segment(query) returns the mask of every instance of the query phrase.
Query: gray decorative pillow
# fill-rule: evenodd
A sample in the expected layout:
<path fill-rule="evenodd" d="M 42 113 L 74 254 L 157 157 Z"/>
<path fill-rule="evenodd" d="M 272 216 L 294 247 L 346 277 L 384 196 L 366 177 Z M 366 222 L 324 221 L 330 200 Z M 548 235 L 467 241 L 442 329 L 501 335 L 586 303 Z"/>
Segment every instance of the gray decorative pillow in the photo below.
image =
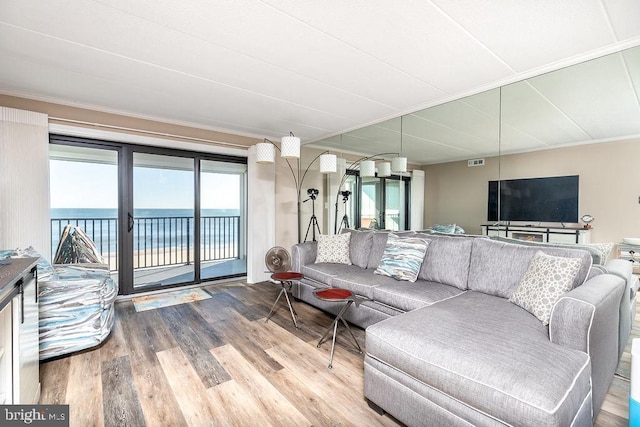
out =
<path fill-rule="evenodd" d="M 316 263 L 334 263 L 351 265 L 349 245 L 350 246 L 351 233 L 343 233 L 345 234 L 329 235 L 319 235 L 317 243 L 317 252 Z"/>
<path fill-rule="evenodd" d="M 509 301 L 523 308 L 541 320 L 544 325 L 548 325 L 552 309 L 559 298 L 572 289 L 572 284 L 580 269 L 582 259 L 552 256 L 539 251 L 534 256 L 518 287 L 511 296 Z"/>
<path fill-rule="evenodd" d="M 374 273 L 377 274 L 391 277 L 397 280 L 403 280 L 413 282 L 417 280 L 418 274 L 426 253 L 429 242 L 421 238 L 409 237 L 399 237 L 391 232 L 387 240 L 381 261 Z"/>

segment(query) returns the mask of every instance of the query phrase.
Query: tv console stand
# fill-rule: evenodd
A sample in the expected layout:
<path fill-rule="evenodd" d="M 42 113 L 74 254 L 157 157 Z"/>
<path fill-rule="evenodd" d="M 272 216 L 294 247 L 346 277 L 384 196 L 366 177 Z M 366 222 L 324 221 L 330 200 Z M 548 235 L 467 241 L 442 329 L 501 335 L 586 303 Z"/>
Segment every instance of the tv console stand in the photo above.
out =
<path fill-rule="evenodd" d="M 523 225 L 519 225 L 503 224 L 499 225 L 489 224 L 482 224 L 482 235 L 507 237 L 520 240 L 537 242 L 552 243 L 564 243 L 583 244 L 590 243 L 590 230 L 576 226 L 554 227 Z"/>

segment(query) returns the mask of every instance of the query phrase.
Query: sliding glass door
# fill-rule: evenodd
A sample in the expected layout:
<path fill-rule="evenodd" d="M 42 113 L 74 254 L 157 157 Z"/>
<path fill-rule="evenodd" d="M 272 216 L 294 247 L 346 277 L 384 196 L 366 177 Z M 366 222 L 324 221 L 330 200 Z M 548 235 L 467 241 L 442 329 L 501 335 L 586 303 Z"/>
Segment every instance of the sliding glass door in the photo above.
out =
<path fill-rule="evenodd" d="M 246 165 L 240 164 L 231 164 L 217 161 L 204 160 L 200 161 L 200 276 L 202 280 L 218 277 L 222 277 L 246 272 L 246 250 L 244 237 L 246 228 L 244 220 L 245 216 L 246 184 Z"/>
<path fill-rule="evenodd" d="M 128 228 L 133 235 L 133 245 L 132 260 L 134 289 L 149 287 L 158 287 L 194 281 L 194 235 L 195 229 L 194 202 L 194 159 L 164 155 L 133 152 L 133 214 L 127 218 Z"/>
<path fill-rule="evenodd" d="M 51 257 L 53 262 L 66 263 L 71 261 L 62 256 L 56 257 L 57 249 L 66 226 L 80 227 L 94 242 L 104 261 L 117 279 L 119 252 L 118 238 L 119 234 L 118 221 L 118 209 L 119 189 L 118 184 L 119 150 L 110 149 L 51 144 L 50 149 L 50 203 L 52 252 Z"/>
<path fill-rule="evenodd" d="M 203 281 L 246 275 L 246 158 L 131 145 L 115 142 L 51 135 L 50 161 L 52 232 L 52 243 L 55 250 L 65 224 L 82 227 L 94 242 L 118 283 L 121 295 L 199 283 Z"/>
<path fill-rule="evenodd" d="M 372 177 L 359 177 L 359 188 L 358 197 L 355 201 L 358 207 L 358 226 L 362 228 L 396 231 L 406 230 L 409 223 L 409 186 L 410 181 L 408 177 L 399 177 L 393 176 L 388 178 Z"/>

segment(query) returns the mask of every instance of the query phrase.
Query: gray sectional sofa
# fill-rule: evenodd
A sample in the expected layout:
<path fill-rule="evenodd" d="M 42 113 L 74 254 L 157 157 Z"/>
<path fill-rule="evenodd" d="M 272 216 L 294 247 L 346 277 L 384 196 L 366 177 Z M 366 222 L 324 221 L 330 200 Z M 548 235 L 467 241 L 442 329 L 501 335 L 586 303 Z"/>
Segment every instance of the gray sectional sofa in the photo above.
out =
<path fill-rule="evenodd" d="M 321 301 L 312 294 L 315 289 L 331 287 L 348 289 L 363 297 L 361 305 L 351 307 L 345 316 L 349 321 L 366 329 L 366 352 L 364 364 L 364 397 L 376 408 L 382 409 L 407 425 L 498 425 L 549 426 L 592 425 L 610 385 L 619 357 L 621 304 L 629 304 L 627 291 L 629 284 L 621 277 L 592 266 L 592 256 L 584 250 L 560 247 L 533 247 L 478 237 L 407 234 L 425 239 L 429 244 L 416 282 L 401 281 L 374 273 L 383 255 L 388 233 L 351 231 L 349 252 L 352 264 L 315 263 L 317 242 L 306 242 L 292 247 L 293 269 L 305 274 L 296 290 L 298 298 L 332 313 L 340 309 L 340 305 Z M 553 308 L 548 326 L 524 309 L 509 300 L 537 251 L 555 256 L 581 259 L 580 268 L 570 291 L 560 298 Z"/>

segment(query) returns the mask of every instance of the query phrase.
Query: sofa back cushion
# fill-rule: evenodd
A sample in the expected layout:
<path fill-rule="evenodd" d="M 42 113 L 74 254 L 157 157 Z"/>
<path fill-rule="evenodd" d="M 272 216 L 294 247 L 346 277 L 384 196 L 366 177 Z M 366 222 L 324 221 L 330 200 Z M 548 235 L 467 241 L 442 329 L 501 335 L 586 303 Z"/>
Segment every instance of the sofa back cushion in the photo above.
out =
<path fill-rule="evenodd" d="M 374 232 L 372 238 L 372 244 L 367 264 L 367 269 L 375 269 L 378 267 L 383 255 L 387 240 L 389 232 Z"/>
<path fill-rule="evenodd" d="M 528 246 L 545 247 L 560 247 L 574 249 L 582 249 L 588 251 L 591 255 L 593 260 L 593 264 L 597 264 L 604 265 L 612 250 L 614 245 L 613 243 L 598 243 L 578 244 L 566 243 L 534 242 L 521 240 L 500 236 L 492 236 L 491 239 L 504 242 L 524 245 Z"/>
<path fill-rule="evenodd" d="M 362 268 L 367 268 L 373 240 L 374 231 L 361 231 L 350 229 L 343 229 L 342 233 L 351 233 L 350 244 L 350 258 L 352 264 Z"/>
<path fill-rule="evenodd" d="M 463 290 L 467 289 L 468 278 L 472 244 L 474 239 L 466 237 L 454 237 L 424 234 L 419 233 L 415 236 L 430 241 L 418 278 L 425 280 L 450 285 Z"/>
<path fill-rule="evenodd" d="M 501 242 L 489 239 L 473 239 L 468 286 L 470 290 L 481 292 L 506 298 L 510 297 L 521 281 L 537 251 L 541 251 L 546 254 L 556 256 L 581 259 L 581 265 L 577 275 L 573 281 L 572 288 L 579 286 L 587 279 L 592 263 L 592 258 L 589 252 L 577 249 L 530 246 Z"/>

